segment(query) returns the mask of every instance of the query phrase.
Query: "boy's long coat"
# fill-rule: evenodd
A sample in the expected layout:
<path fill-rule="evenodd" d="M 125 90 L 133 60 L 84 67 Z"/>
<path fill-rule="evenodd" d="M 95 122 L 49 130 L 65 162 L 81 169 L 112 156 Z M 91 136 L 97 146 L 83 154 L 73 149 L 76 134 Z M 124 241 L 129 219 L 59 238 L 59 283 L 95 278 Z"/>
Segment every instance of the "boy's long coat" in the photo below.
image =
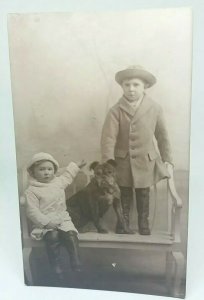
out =
<path fill-rule="evenodd" d="M 118 184 L 121 186 L 140 188 L 148 187 L 154 184 L 160 180 L 169 176 L 166 168 L 163 162 L 168 162 L 172 163 L 171 150 L 167 132 L 160 105 L 153 101 L 149 96 L 145 95 L 138 109 L 135 111 L 124 97 L 123 97 L 112 107 L 107 115 L 103 128 L 101 142 L 102 160 L 115 159 L 117 163 Z"/>

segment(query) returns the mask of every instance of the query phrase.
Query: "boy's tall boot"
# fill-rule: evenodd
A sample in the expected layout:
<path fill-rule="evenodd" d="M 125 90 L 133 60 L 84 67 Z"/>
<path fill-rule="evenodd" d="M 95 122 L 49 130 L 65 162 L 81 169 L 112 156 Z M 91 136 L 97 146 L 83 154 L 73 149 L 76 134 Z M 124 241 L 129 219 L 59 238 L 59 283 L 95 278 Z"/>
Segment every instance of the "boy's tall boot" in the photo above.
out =
<path fill-rule="evenodd" d="M 60 283 L 62 283 L 64 279 L 63 272 L 60 261 L 60 245 L 61 245 L 57 231 L 48 231 L 44 237 L 49 262 L 54 272 L 57 279 Z"/>
<path fill-rule="evenodd" d="M 150 189 L 148 188 L 138 188 L 134 191 L 136 191 L 136 198 L 138 217 L 138 225 L 139 233 L 142 235 L 150 235 L 149 222 L 148 217 L 149 219 L 149 195 Z"/>
<path fill-rule="evenodd" d="M 120 187 L 121 195 L 121 202 L 123 211 L 123 215 L 126 225 L 130 232 L 131 233 L 133 233 L 133 231 L 129 228 L 130 224 L 130 220 L 129 222 L 130 216 L 130 212 L 131 204 L 133 200 L 133 192 L 131 187 Z M 116 228 L 116 233 L 123 233 L 124 229 L 121 226 L 121 224 L 117 223 Z"/>
<path fill-rule="evenodd" d="M 62 234 L 63 243 L 69 254 L 70 258 L 70 264 L 73 271 L 77 272 L 81 272 L 81 264 L 79 254 L 79 248 L 78 241 L 77 232 L 73 231 L 70 231 L 66 232 L 60 231 L 61 236 Z"/>

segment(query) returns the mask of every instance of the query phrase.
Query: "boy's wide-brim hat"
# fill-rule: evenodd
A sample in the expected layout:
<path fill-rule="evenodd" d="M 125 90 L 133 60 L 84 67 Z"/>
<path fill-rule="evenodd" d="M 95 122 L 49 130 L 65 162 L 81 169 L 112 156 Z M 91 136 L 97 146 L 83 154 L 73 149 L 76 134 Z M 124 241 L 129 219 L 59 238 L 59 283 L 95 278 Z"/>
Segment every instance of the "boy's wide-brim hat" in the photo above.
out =
<path fill-rule="evenodd" d="M 56 171 L 58 170 L 59 166 L 58 162 L 52 157 L 53 156 L 47 153 L 41 152 L 36 154 L 35 154 L 30 161 L 27 166 L 27 170 L 29 170 L 33 164 L 37 162 L 46 160 L 52 162 L 54 165 L 56 169 Z"/>
<path fill-rule="evenodd" d="M 147 88 L 151 87 L 152 86 L 156 83 L 156 77 L 151 73 L 140 66 L 131 66 L 126 69 L 120 71 L 116 73 L 115 78 L 116 82 L 121 85 L 123 81 L 124 80 L 130 78 L 138 78 L 144 81 L 146 85 L 144 86 Z"/>

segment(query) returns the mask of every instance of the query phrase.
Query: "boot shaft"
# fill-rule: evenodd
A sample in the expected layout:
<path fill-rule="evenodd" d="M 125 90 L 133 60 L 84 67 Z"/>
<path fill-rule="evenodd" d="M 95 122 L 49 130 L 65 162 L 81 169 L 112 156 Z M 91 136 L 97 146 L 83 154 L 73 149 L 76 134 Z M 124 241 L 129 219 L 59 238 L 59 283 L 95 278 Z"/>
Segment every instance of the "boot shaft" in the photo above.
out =
<path fill-rule="evenodd" d="M 143 235 L 148 235 L 150 234 L 149 223 L 149 219 L 148 221 L 149 215 L 149 194 L 150 190 L 149 188 L 146 188 L 142 189 L 136 189 L 136 198 L 138 217 L 138 225 L 139 233 Z"/>
<path fill-rule="evenodd" d="M 132 188 L 128 187 L 120 187 L 121 197 L 121 206 L 122 204 L 123 215 L 126 225 L 130 232 L 132 231 L 129 229 L 130 221 L 130 210 L 133 199 L 133 193 Z M 123 233 L 124 229 L 122 225 L 122 224 L 119 223 L 119 221 L 117 221 L 116 229 L 116 233 Z"/>

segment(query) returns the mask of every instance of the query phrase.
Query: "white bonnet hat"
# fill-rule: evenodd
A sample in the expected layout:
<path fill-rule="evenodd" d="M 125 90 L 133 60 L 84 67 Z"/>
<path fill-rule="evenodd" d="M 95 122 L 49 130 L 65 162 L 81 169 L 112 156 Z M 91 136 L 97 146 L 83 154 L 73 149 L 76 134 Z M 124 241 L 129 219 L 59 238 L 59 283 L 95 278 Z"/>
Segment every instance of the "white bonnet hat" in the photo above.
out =
<path fill-rule="evenodd" d="M 27 170 L 29 170 L 31 166 L 35 163 L 40 161 L 45 160 L 51 161 L 54 165 L 56 169 L 56 171 L 58 170 L 59 166 L 58 162 L 52 157 L 53 156 L 47 153 L 41 152 L 36 154 L 35 154 L 30 161 L 27 166 Z"/>

